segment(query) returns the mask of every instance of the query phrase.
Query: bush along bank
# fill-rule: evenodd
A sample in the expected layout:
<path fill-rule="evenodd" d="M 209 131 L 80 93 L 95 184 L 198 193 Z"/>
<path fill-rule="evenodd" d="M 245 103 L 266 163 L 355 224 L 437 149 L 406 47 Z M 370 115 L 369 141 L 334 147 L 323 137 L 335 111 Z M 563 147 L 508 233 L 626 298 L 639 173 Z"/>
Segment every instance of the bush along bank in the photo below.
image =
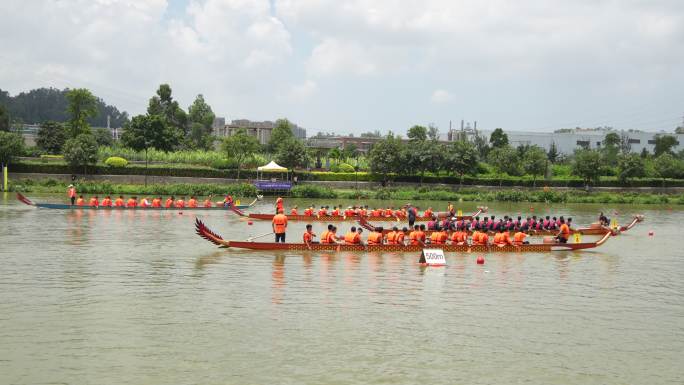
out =
<path fill-rule="evenodd" d="M 180 164 L 151 165 L 146 169 L 144 165 L 130 164 L 125 167 L 113 167 L 105 165 L 95 165 L 87 168 L 89 174 L 96 175 L 137 175 L 208 178 L 220 178 L 233 179 L 237 177 L 237 169 L 218 169 L 205 166 L 192 166 Z M 569 187 L 582 188 L 586 185 L 582 179 L 566 175 L 558 176 L 550 180 L 535 180 L 530 176 L 514 177 L 505 175 L 501 176 L 488 174 L 475 177 L 466 175 L 463 179 L 454 176 L 426 175 L 422 178 L 422 184 L 443 184 L 469 186 L 475 185 L 486 186 L 536 187 L 548 186 L 553 187 Z M 684 187 L 684 179 L 639 178 L 630 180 L 625 183 L 620 182 L 617 177 L 603 177 L 591 186 L 602 187 Z M 338 181 L 381 182 L 381 176 L 363 172 L 355 173 L 316 172 L 298 171 L 296 173 L 300 181 Z M 75 172 L 69 165 L 61 163 L 21 162 L 10 166 L 11 172 L 24 173 L 70 174 Z M 420 183 L 422 177 L 415 175 L 393 175 L 391 179 L 395 182 Z M 242 170 L 240 174 L 241 178 L 248 179 L 256 179 L 256 170 Z M 82 170 L 76 170 L 78 175 Z"/>

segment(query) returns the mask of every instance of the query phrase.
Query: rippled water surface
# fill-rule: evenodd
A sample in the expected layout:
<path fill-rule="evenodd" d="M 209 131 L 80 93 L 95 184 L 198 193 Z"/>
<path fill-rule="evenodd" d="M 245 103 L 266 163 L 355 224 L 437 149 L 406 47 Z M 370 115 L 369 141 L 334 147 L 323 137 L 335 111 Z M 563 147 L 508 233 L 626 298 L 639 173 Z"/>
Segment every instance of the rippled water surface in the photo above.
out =
<path fill-rule="evenodd" d="M 681 228 L 684 212 L 656 206 L 637 207 L 609 205 L 555 206 L 556 213 L 570 215 L 581 225 L 593 221 L 598 211 L 618 212 L 621 223 L 636 211 L 646 214 L 646 222 L 595 250 L 574 253 L 486 255 L 486 265 L 475 264 L 476 255 L 447 255 L 448 267 L 421 269 L 414 254 L 300 254 L 222 250 L 194 235 L 194 213 L 108 212 L 77 212 L 37 209 L 20 204 L 9 194 L 0 197 L 0 384 L 84 383 L 111 384 L 281 384 L 452 383 L 475 384 L 529 383 L 552 384 L 681 384 L 684 380 L 684 255 Z M 249 224 L 224 211 L 196 214 L 224 238 L 242 239 L 269 231 L 269 223 Z M 490 211 L 499 215 L 529 211 L 529 205 L 490 205 Z M 304 224 L 291 222 L 289 237 L 298 240 Z M 475 203 L 461 204 L 464 214 L 474 210 Z M 536 204 L 535 213 L 543 213 L 553 208 Z M 265 202 L 254 213 L 272 209 Z"/>

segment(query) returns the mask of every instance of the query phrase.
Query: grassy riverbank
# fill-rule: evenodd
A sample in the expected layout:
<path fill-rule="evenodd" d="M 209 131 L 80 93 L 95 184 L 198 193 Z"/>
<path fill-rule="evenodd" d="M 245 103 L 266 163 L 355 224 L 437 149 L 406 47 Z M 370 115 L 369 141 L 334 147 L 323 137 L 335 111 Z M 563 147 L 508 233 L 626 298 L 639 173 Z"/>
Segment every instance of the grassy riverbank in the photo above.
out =
<path fill-rule="evenodd" d="M 608 203 L 631 204 L 661 204 L 684 205 L 684 194 L 661 194 L 634 192 L 587 192 L 579 190 L 565 191 L 521 190 L 511 189 L 494 191 L 483 189 L 465 188 L 457 191 L 446 188 L 425 187 L 381 188 L 371 190 L 337 189 L 312 185 L 299 185 L 292 190 L 291 196 L 301 198 L 334 199 L 370 199 L 415 201 L 420 200 L 465 201 L 490 202 L 537 202 L 560 203 Z M 107 182 L 81 182 L 77 184 L 79 193 L 87 194 L 188 195 L 204 196 L 210 194 L 222 194 L 229 193 L 238 197 L 254 197 L 257 192 L 253 185 L 246 184 L 150 184 L 146 186 L 139 184 L 118 184 Z M 10 190 L 15 191 L 45 193 L 65 193 L 64 183 L 51 179 L 41 181 L 21 180 L 10 183 Z"/>

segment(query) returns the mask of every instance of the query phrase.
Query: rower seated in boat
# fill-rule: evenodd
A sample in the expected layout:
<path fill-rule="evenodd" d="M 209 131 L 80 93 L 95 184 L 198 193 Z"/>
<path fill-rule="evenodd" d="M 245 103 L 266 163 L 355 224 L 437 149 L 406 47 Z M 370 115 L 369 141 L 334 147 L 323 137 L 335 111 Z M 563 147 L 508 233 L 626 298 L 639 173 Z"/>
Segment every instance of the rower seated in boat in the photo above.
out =
<path fill-rule="evenodd" d="M 561 219 L 561 224 L 559 232 L 556 237 L 557 242 L 562 243 L 567 243 L 568 240 L 570 235 L 570 230 L 564 219 L 562 221 Z"/>
<path fill-rule="evenodd" d="M 112 201 L 110 197 L 111 196 L 107 196 L 102 200 L 101 205 L 101 206 L 106 207 L 112 207 Z"/>
<path fill-rule="evenodd" d="M 139 204 L 139 208 L 140 207 L 146 208 L 151 206 L 151 204 L 149 200 L 145 197 L 144 197 L 140 200 Z"/>
<path fill-rule="evenodd" d="M 185 208 L 185 197 L 182 197 L 180 198 L 174 202 L 175 207 L 178 208 Z"/>
<path fill-rule="evenodd" d="M 173 196 L 170 197 L 166 199 L 164 207 L 167 208 L 171 208 L 174 206 L 175 202 L 175 197 Z"/>
<path fill-rule="evenodd" d="M 161 208 L 162 200 L 163 199 L 159 196 L 157 197 L 152 199 L 152 205 L 150 205 L 154 208 Z"/>
<path fill-rule="evenodd" d="M 362 230 L 361 228 L 357 229 L 355 226 L 352 226 L 350 230 L 347 234 L 345 234 L 344 240 L 345 244 L 351 244 L 349 245 L 357 244 L 361 244 L 361 236 Z"/>
<path fill-rule="evenodd" d="M 428 207 L 427 211 L 426 209 L 423 215 L 424 218 L 429 218 L 433 217 L 433 212 L 432 207 Z"/>
<path fill-rule="evenodd" d="M 296 205 L 294 206 L 293 206 L 290 212 L 290 215 L 298 215 L 298 206 Z"/>
<path fill-rule="evenodd" d="M 327 208 L 327 206 L 321 206 L 321 207 L 318 211 L 318 213 L 317 213 L 319 217 L 326 216 L 328 215 Z M 323 240 L 321 237 L 321 241 Z"/>
<path fill-rule="evenodd" d="M 393 207 L 389 207 L 385 209 L 383 213 L 383 216 L 388 217 L 392 217 L 394 213 Z"/>
<path fill-rule="evenodd" d="M 355 211 L 354 210 L 350 205 L 344 212 L 344 216 L 347 217 L 352 217 L 356 215 Z"/>
<path fill-rule="evenodd" d="M 312 243 L 318 243 L 313 241 L 313 238 L 317 235 L 313 232 L 311 223 L 306 225 L 306 230 L 303 235 L 303 242 L 308 245 Z"/>
<path fill-rule="evenodd" d="M 397 232 L 396 240 L 396 244 L 401 245 L 405 245 L 405 238 L 408 233 L 408 229 L 407 227 L 403 227 L 401 231 Z"/>
<path fill-rule="evenodd" d="M 195 196 L 191 196 L 188 202 L 187 206 L 190 208 L 197 208 L 198 206 L 198 202 Z"/>
<path fill-rule="evenodd" d="M 437 225 L 437 227 L 432 233 L 430 237 L 430 243 L 433 244 L 445 244 L 448 236 L 447 237 L 446 231 Z"/>
<path fill-rule="evenodd" d="M 323 231 L 320 238 L 320 243 L 324 244 L 328 243 L 328 234 L 332 231 L 333 227 L 333 225 L 328 223 L 327 230 Z"/>
<path fill-rule="evenodd" d="M 76 201 L 76 205 L 79 206 L 83 206 L 85 205 L 85 201 L 82 195 L 79 195 L 78 199 Z"/>
<path fill-rule="evenodd" d="M 420 225 L 414 225 L 412 230 L 409 234 L 409 244 L 412 245 L 418 245 L 420 244 L 418 240 L 419 226 Z"/>
<path fill-rule="evenodd" d="M 341 243 L 337 241 L 341 240 L 341 238 L 337 236 L 337 227 L 333 226 L 331 230 L 328 232 L 327 237 L 327 242 L 325 243 L 332 244 L 336 244 Z"/>
<path fill-rule="evenodd" d="M 124 207 L 124 199 L 122 195 L 121 195 L 115 200 L 114 205 L 116 207 Z"/>
<path fill-rule="evenodd" d="M 305 217 L 306 216 L 313 216 L 314 212 L 314 207 L 312 206 L 308 207 L 310 208 L 305 209 L 303 213 Z"/>
<path fill-rule="evenodd" d="M 135 196 L 128 198 L 126 205 L 127 208 L 133 208 L 137 206 L 137 197 Z"/>
<path fill-rule="evenodd" d="M 398 244 L 397 243 L 397 237 L 398 229 L 396 226 L 392 228 L 392 229 L 386 236 L 386 243 L 392 245 Z"/>
<path fill-rule="evenodd" d="M 99 207 L 99 201 L 97 196 L 94 196 L 90 198 L 89 202 L 89 206 L 92 207 Z"/>
<path fill-rule="evenodd" d="M 383 228 L 381 227 L 377 227 L 369 234 L 367 242 L 368 245 L 379 245 L 383 244 Z"/>
<path fill-rule="evenodd" d="M 210 195 L 204 200 L 203 205 L 203 207 L 209 208 L 213 206 L 212 199 L 212 197 L 214 196 Z"/>
<path fill-rule="evenodd" d="M 510 233 L 502 228 L 499 228 L 498 232 L 494 235 L 493 243 L 498 246 L 512 245 L 513 242 L 511 240 L 509 234 Z"/>
<path fill-rule="evenodd" d="M 333 216 L 340 216 L 340 208 L 339 210 L 338 206 L 334 206 L 332 211 L 331 214 Z"/>

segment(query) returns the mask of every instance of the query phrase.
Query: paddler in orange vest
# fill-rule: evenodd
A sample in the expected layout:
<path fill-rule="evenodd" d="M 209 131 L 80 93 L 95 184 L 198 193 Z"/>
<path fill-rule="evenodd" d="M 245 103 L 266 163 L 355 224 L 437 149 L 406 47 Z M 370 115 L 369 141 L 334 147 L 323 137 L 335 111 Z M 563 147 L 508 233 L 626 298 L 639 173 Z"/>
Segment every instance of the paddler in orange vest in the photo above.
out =
<path fill-rule="evenodd" d="M 570 231 L 569 227 L 565 221 L 565 220 L 562 216 L 560 220 L 561 223 L 559 232 L 556 237 L 557 241 L 560 243 L 567 243 L 568 240 L 570 235 Z"/>
<path fill-rule="evenodd" d="M 99 201 L 97 196 L 94 196 L 90 198 L 89 202 L 89 206 L 92 207 L 99 207 Z"/>
<path fill-rule="evenodd" d="M 287 224 L 288 220 L 286 216 L 284 215 L 282 209 L 272 218 L 272 228 L 275 235 L 275 241 L 276 243 L 280 242 L 285 243 L 285 239 Z"/>
<path fill-rule="evenodd" d="M 170 197 L 166 199 L 164 207 L 167 208 L 171 208 L 174 206 L 175 202 L 175 197 L 173 196 Z"/>
<path fill-rule="evenodd" d="M 361 238 L 363 230 L 362 228 L 358 228 L 358 230 L 356 227 L 352 226 L 350 230 L 351 231 L 347 233 L 344 238 L 345 244 L 361 244 L 362 242 L 362 238 Z"/>
<path fill-rule="evenodd" d="M 448 237 L 446 231 L 438 226 L 436 230 L 432 232 L 430 239 L 432 245 L 433 244 L 445 244 Z"/>
<path fill-rule="evenodd" d="M 282 197 L 278 197 L 275 203 L 276 213 L 279 213 L 284 212 L 284 204 L 283 199 Z"/>
<path fill-rule="evenodd" d="M 77 195 L 76 190 L 73 184 L 71 184 L 68 186 L 68 190 L 67 194 L 71 202 L 71 205 L 74 205 L 76 200 Z"/>
<path fill-rule="evenodd" d="M 385 238 L 387 242 L 386 243 L 390 245 L 394 245 L 397 244 L 396 239 L 398 231 L 398 229 L 395 225 L 395 227 L 393 227 L 391 231 L 387 233 Z"/>
<path fill-rule="evenodd" d="M 121 195 L 115 200 L 114 205 L 116 207 L 124 207 L 124 199 L 122 195 Z"/>
<path fill-rule="evenodd" d="M 356 214 L 354 210 L 350 205 L 344 212 L 344 216 L 347 217 L 354 217 Z"/>
<path fill-rule="evenodd" d="M 188 207 L 191 208 L 197 208 L 198 206 L 198 202 L 195 196 L 191 196 L 191 197 L 188 202 Z"/>
<path fill-rule="evenodd" d="M 85 205 L 85 201 L 82 195 L 79 195 L 79 197 L 76 201 L 76 205 L 79 206 L 83 206 Z"/>
<path fill-rule="evenodd" d="M 111 196 L 107 196 L 102 200 L 101 205 L 103 207 L 112 207 L 112 201 L 110 197 Z"/>
<path fill-rule="evenodd" d="M 336 206 L 335 205 L 331 214 L 333 216 L 340 216 L 340 211 L 338 207 Z"/>
<path fill-rule="evenodd" d="M 225 196 L 223 201 L 216 202 L 217 206 L 220 205 L 227 207 L 232 206 L 234 202 L 232 195 L 228 195 L 230 194 L 226 195 Z"/>
<path fill-rule="evenodd" d="M 388 217 L 392 217 L 394 212 L 393 207 L 389 207 L 385 209 L 383 213 L 383 216 Z"/>
<path fill-rule="evenodd" d="M 133 196 L 135 197 L 131 197 L 127 200 L 126 207 L 131 208 L 136 207 L 137 205 L 137 197 Z"/>
<path fill-rule="evenodd" d="M 303 235 L 303 241 L 307 246 L 312 243 L 314 243 L 312 238 L 316 237 L 316 235 L 312 230 L 312 226 L 311 224 L 307 224 L 306 226 L 306 230 Z"/>
<path fill-rule="evenodd" d="M 520 230 L 514 234 L 514 236 L 513 241 L 514 245 L 518 245 L 529 244 L 529 243 L 530 242 L 525 240 L 528 235 L 525 231 Z"/>
<path fill-rule="evenodd" d="M 337 227 L 335 226 L 333 226 L 331 230 L 328 232 L 327 237 L 327 242 L 325 243 L 332 244 L 337 244 L 339 239 L 340 239 L 337 235 Z"/>
<path fill-rule="evenodd" d="M 498 246 L 510 245 L 514 244 L 513 243 L 510 238 L 509 232 L 503 228 L 499 228 L 498 232 L 494 235 L 493 243 Z"/>
<path fill-rule="evenodd" d="M 396 244 L 401 245 L 405 245 L 405 238 L 408 233 L 408 229 L 407 227 L 403 227 L 402 231 L 398 232 L 396 238 Z"/>
<path fill-rule="evenodd" d="M 419 229 L 419 225 L 414 225 L 413 229 L 412 230 L 409 234 L 409 244 L 412 245 L 419 245 L 420 243 L 418 237 Z"/>
<path fill-rule="evenodd" d="M 381 227 L 377 227 L 369 234 L 367 242 L 368 245 L 379 245 L 383 244 L 383 228 Z"/>
<path fill-rule="evenodd" d="M 204 200 L 203 205 L 203 207 L 207 207 L 208 208 L 213 206 L 212 201 L 212 199 L 213 195 L 211 194 Z"/>
<path fill-rule="evenodd" d="M 179 199 L 174 202 L 175 207 L 178 208 L 185 208 L 185 197 L 180 197 Z"/>
<path fill-rule="evenodd" d="M 306 216 L 313 216 L 314 210 L 313 206 L 310 206 L 310 207 L 304 210 L 303 214 Z"/>
<path fill-rule="evenodd" d="M 297 212 L 298 207 L 296 204 L 291 210 L 290 215 L 298 215 L 298 210 Z"/>
<path fill-rule="evenodd" d="M 146 208 L 151 206 L 151 204 L 147 197 L 143 197 L 140 201 L 139 203 L 139 207 L 141 207 Z"/>
<path fill-rule="evenodd" d="M 327 230 L 323 231 L 320 238 L 320 243 L 328 243 L 328 234 L 332 231 L 333 227 L 333 225 L 328 223 Z"/>
<path fill-rule="evenodd" d="M 426 218 L 431 218 L 433 214 L 433 211 L 431 207 L 430 207 L 424 212 L 423 217 Z"/>
<path fill-rule="evenodd" d="M 358 215 L 362 217 L 366 217 L 368 214 L 368 206 L 364 206 L 366 207 L 361 207 L 359 210 Z"/>
<path fill-rule="evenodd" d="M 161 197 L 157 197 L 152 200 L 152 207 L 155 208 L 161 208 L 162 199 Z"/>

